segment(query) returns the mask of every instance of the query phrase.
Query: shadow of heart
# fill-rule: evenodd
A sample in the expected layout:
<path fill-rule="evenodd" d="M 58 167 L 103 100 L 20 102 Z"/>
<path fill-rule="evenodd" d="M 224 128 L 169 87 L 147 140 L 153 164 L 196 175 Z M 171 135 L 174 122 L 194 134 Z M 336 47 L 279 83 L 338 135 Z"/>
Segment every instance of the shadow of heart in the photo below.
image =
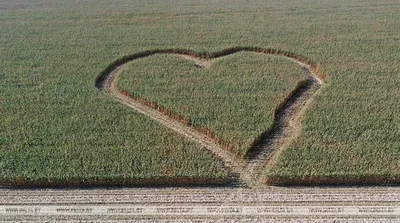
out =
<path fill-rule="evenodd" d="M 279 152 L 293 141 L 300 133 L 301 119 L 312 100 L 315 93 L 325 83 L 326 77 L 319 70 L 317 64 L 310 60 L 291 52 L 274 49 L 253 47 L 234 47 L 219 52 L 198 54 L 193 51 L 185 49 L 161 49 L 140 52 L 135 54 L 125 56 L 113 62 L 96 78 L 95 85 L 98 89 L 102 90 L 116 98 L 120 102 L 151 118 L 186 137 L 199 143 L 224 160 L 225 164 L 233 173 L 233 180 L 254 187 L 261 185 L 264 181 L 262 178 L 262 170 L 267 164 L 271 164 Z M 186 59 L 194 61 L 198 67 L 209 67 L 208 61 L 217 58 L 233 54 L 241 51 L 259 53 L 263 54 L 281 56 L 296 62 L 303 70 L 307 78 L 299 83 L 275 109 L 273 125 L 267 129 L 255 140 L 245 156 L 238 156 L 232 153 L 233 149 L 225 144 L 208 129 L 200 128 L 193 128 L 190 122 L 179 115 L 171 113 L 168 109 L 144 100 L 118 88 L 114 80 L 118 73 L 124 65 L 134 60 L 158 54 L 176 54 L 184 56 Z"/>

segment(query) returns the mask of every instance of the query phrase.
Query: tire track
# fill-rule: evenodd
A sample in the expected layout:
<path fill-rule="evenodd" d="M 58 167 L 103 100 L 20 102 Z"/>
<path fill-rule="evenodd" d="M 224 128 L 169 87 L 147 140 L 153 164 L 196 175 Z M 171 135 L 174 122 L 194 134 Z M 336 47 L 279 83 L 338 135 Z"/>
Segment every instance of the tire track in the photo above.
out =
<path fill-rule="evenodd" d="M 293 53 L 279 50 L 248 47 L 237 47 L 210 54 L 204 54 L 198 55 L 191 50 L 174 49 L 147 51 L 127 56 L 120 59 L 114 62 L 107 67 L 96 80 L 95 86 L 114 97 L 120 102 L 134 109 L 138 112 L 148 116 L 159 123 L 196 142 L 212 152 L 223 160 L 226 167 L 231 170 L 231 180 L 235 186 L 261 187 L 265 185 L 264 179 L 262 179 L 262 171 L 266 165 L 274 161 L 274 157 L 284 148 L 290 144 L 300 133 L 301 119 L 312 101 L 314 95 L 322 85 L 324 77 L 318 70 L 316 64 Z M 300 82 L 294 90 L 276 109 L 273 126 L 265 131 L 250 150 L 246 159 L 239 159 L 231 153 L 226 150 L 211 137 L 198 131 L 192 127 L 170 117 L 134 98 L 128 95 L 122 93 L 114 81 L 119 72 L 123 69 L 124 65 L 136 59 L 147 57 L 156 54 L 173 54 L 182 55 L 185 59 L 193 61 L 198 67 L 205 68 L 210 67 L 213 59 L 230 55 L 241 51 L 254 52 L 268 55 L 281 56 L 298 63 L 306 76 L 306 80 Z"/>

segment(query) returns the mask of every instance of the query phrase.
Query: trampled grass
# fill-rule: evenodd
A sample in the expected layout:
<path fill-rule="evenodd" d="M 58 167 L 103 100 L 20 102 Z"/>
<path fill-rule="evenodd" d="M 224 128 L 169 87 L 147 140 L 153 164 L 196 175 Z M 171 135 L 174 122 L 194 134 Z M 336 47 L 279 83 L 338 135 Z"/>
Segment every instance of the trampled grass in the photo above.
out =
<path fill-rule="evenodd" d="M 400 24 L 399 2 L 395 0 L 371 1 L 352 0 L 339 2 L 314 0 L 286 1 L 175 1 L 94 1 L 1 1 L 0 6 L 0 174 L 1 181 L 21 180 L 72 179 L 139 177 L 144 175 L 148 178 L 163 176 L 227 176 L 221 164 L 204 150 L 114 101 L 94 87 L 94 80 L 107 65 L 121 56 L 150 49 L 181 48 L 212 52 L 235 46 L 254 46 L 276 48 L 293 52 L 316 61 L 324 73 L 328 75 L 328 81 L 315 98 L 302 123 L 302 134 L 293 144 L 281 152 L 265 172 L 266 177 L 284 182 L 307 182 L 318 183 L 321 179 L 346 180 L 359 179 L 367 181 L 374 178 L 382 182 L 398 182 L 400 174 L 400 76 Z M 170 152 L 159 153 L 160 148 Z"/>
<path fill-rule="evenodd" d="M 222 144 L 229 148 L 240 157 L 244 157 L 254 142 L 258 139 L 260 135 L 272 126 L 275 109 L 290 93 L 305 76 L 299 66 L 294 62 L 284 58 L 247 52 L 240 52 L 232 55 L 215 59 L 210 68 L 197 68 L 193 62 L 185 60 L 182 56 L 174 55 L 156 55 L 131 62 L 118 76 L 118 85 L 121 90 L 125 90 L 137 97 L 156 104 L 161 107 L 166 108 L 173 114 L 177 114 L 189 121 L 191 125 L 198 129 L 206 129 L 212 132 L 217 138 L 222 140 Z"/>

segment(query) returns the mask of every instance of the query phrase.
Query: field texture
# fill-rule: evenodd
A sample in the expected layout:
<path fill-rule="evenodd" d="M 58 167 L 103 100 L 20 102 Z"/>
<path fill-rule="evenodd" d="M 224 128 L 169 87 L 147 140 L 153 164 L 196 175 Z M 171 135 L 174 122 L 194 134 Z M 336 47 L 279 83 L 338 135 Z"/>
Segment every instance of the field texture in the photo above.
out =
<path fill-rule="evenodd" d="M 167 179 L 166 183 L 183 182 L 227 182 L 228 174 L 221 160 L 191 141 L 120 104 L 94 87 L 94 80 L 109 64 L 122 56 L 146 50 L 173 48 L 185 48 L 200 52 L 213 52 L 236 46 L 268 47 L 293 52 L 318 63 L 322 72 L 328 76 L 327 82 L 315 97 L 304 116 L 300 136 L 283 150 L 278 151 L 262 174 L 272 184 L 325 183 L 392 183 L 400 181 L 400 3 L 395 0 L 374 1 L 370 0 L 331 1 L 303 0 L 293 2 L 277 1 L 174 1 L 78 1 L 7 1 L 0 2 L 0 113 L 0 182 L 7 184 L 74 182 L 78 184 L 101 183 L 131 184 L 135 182 L 151 183 L 158 179 Z M 118 83 L 130 90 L 143 73 L 133 69 L 146 69 L 146 64 L 157 64 L 165 59 L 161 56 L 133 62 L 125 73 L 136 72 L 131 76 L 124 76 Z M 260 59 L 235 55 L 231 59 L 221 58 L 204 75 L 211 74 L 213 69 L 235 75 L 228 71 L 263 70 L 261 66 L 252 66 L 247 69 L 230 67 L 231 60 L 241 60 L 243 67 Z M 256 115 L 263 109 L 267 116 L 263 119 L 247 117 L 238 123 L 266 126 L 271 124 L 270 108 L 265 108 L 266 104 L 258 104 Z M 166 63 L 177 64 L 171 74 L 176 80 L 181 78 L 178 69 L 186 69 L 195 76 L 199 71 L 188 62 L 168 57 Z M 287 81 L 276 83 L 291 86 L 299 75 L 298 68 L 285 72 L 285 62 L 277 61 L 272 70 L 290 77 Z M 180 100 L 175 88 L 168 88 L 168 96 L 163 103 L 172 106 L 188 117 L 194 116 L 175 100 Z M 147 92 L 144 85 L 137 85 L 142 96 L 161 98 Z M 191 119 L 202 124 L 213 124 L 211 120 Z M 263 63 L 269 63 L 276 59 L 262 57 Z M 259 129 L 251 129 L 248 137 L 253 137 Z M 274 90 L 284 94 L 288 88 Z M 155 66 L 154 75 L 160 75 L 156 70 L 162 68 Z M 221 78 L 220 83 L 233 81 Z M 236 111 L 226 118 L 240 113 Z M 268 75 L 275 75 L 268 70 Z"/>

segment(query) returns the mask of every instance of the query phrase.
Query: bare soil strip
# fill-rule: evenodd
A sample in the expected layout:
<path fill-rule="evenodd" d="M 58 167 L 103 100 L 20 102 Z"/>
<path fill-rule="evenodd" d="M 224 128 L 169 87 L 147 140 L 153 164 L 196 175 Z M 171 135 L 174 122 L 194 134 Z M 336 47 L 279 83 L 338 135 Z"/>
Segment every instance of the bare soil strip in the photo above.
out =
<path fill-rule="evenodd" d="M 241 188 L 231 188 L 227 187 L 221 188 L 184 188 L 180 187 L 162 188 L 119 188 L 59 189 L 24 189 L 0 188 L 0 205 L 10 205 L 55 204 L 59 205 L 64 204 L 143 204 L 183 204 L 187 203 L 196 204 L 202 204 L 206 203 L 210 204 L 227 203 L 235 204 L 288 203 L 304 202 L 311 203 L 324 203 L 328 204 L 349 202 L 350 203 L 380 203 L 391 202 L 400 204 L 400 187 L 293 187 L 269 187 L 257 189 Z"/>
<path fill-rule="evenodd" d="M 147 51 L 127 56 L 120 59 L 109 65 L 96 80 L 96 87 L 115 97 L 118 101 L 134 109 L 138 112 L 148 116 L 154 120 L 196 142 L 200 144 L 222 159 L 225 163 L 226 167 L 230 169 L 232 173 L 231 177 L 233 184 L 239 186 L 260 187 L 265 185 L 265 181 L 262 177 L 262 171 L 267 164 L 273 162 L 276 154 L 291 143 L 300 134 L 301 120 L 310 104 L 314 95 L 324 82 L 325 76 L 320 73 L 316 64 L 293 53 L 279 50 L 248 47 L 237 47 L 210 54 L 206 54 L 198 55 L 193 52 L 188 50 L 174 49 Z M 203 133 L 184 123 L 169 116 L 150 106 L 144 102 L 122 92 L 118 88 L 114 80 L 125 64 L 137 59 L 157 54 L 177 54 L 182 56 L 187 59 L 195 62 L 196 66 L 204 68 L 210 67 L 213 59 L 233 54 L 242 51 L 252 52 L 285 57 L 298 63 L 306 76 L 306 80 L 300 82 L 287 98 L 276 108 L 274 122 L 272 128 L 268 129 L 261 135 L 259 140 L 255 142 L 246 159 L 239 159 L 216 142 L 215 138 Z"/>
<path fill-rule="evenodd" d="M 307 222 L 398 222 L 400 218 L 400 189 L 396 187 L 369 187 L 347 188 L 330 187 L 322 188 L 299 187 L 293 188 L 268 187 L 261 189 L 231 188 L 133 188 L 90 189 L 28 189 L 24 190 L 0 189 L 0 222 L 22 221 L 29 222 L 52 222 L 56 221 L 69 222 L 73 221 L 124 222 L 130 221 L 155 222 L 174 222 L 178 219 L 183 222 L 215 222 L 216 218 L 220 222 L 298 222 L 300 218 Z M 356 221 L 360 217 L 365 221 Z"/>

